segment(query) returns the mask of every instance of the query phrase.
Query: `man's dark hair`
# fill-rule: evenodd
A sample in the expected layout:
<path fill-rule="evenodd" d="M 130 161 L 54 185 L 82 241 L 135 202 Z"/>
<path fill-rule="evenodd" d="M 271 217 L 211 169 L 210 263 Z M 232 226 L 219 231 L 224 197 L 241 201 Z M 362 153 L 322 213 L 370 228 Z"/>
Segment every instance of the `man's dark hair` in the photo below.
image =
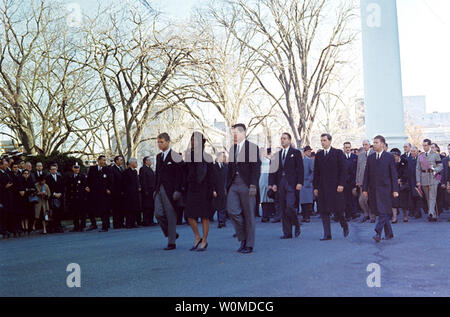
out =
<path fill-rule="evenodd" d="M 343 146 L 344 144 L 344 146 L 348 144 L 349 145 L 351 146 L 351 142 L 347 141 L 345 142 L 344 142 Z"/>
<path fill-rule="evenodd" d="M 243 130 L 244 131 L 248 130 L 247 129 L 245 124 L 241 123 L 236 123 L 238 124 L 234 124 L 232 127 L 232 129 L 236 129 L 239 128 Z"/>
<path fill-rule="evenodd" d="M 323 133 L 321 136 L 321 138 L 326 137 L 330 142 L 332 140 L 332 136 L 331 135 L 327 133 Z"/>
<path fill-rule="evenodd" d="M 57 169 L 58 165 L 54 163 L 49 166 L 51 167 L 49 168 L 56 167 Z"/>
<path fill-rule="evenodd" d="M 150 159 L 150 156 L 145 156 L 143 159 L 143 165 L 145 165 L 145 162 L 148 160 L 146 159 Z"/>
<path fill-rule="evenodd" d="M 378 135 L 373 139 L 377 139 L 382 143 L 386 145 L 387 145 L 386 142 L 385 138 L 383 136 L 379 135 Z"/>
<path fill-rule="evenodd" d="M 160 133 L 157 137 L 157 139 L 162 139 L 166 141 L 166 142 L 170 142 L 170 137 L 168 133 L 164 132 L 165 133 Z"/>
<path fill-rule="evenodd" d="M 123 158 L 123 156 L 119 155 L 115 157 L 114 160 L 115 164 L 120 158 Z"/>
<path fill-rule="evenodd" d="M 423 142 L 426 143 L 428 144 L 426 145 L 431 145 L 432 143 L 430 139 L 424 139 Z"/>
<path fill-rule="evenodd" d="M 290 139 L 288 140 L 292 140 L 291 134 L 287 133 L 289 132 L 284 132 L 283 135 L 285 135 Z"/>
<path fill-rule="evenodd" d="M 106 156 L 104 155 L 100 155 L 97 160 L 98 161 L 99 161 L 104 158 L 106 158 Z"/>

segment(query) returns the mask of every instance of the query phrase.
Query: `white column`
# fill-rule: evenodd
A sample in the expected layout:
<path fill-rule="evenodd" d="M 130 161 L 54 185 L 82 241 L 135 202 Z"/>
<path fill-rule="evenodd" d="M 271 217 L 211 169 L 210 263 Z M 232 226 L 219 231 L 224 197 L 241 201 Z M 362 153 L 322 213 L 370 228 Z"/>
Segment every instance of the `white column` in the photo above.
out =
<path fill-rule="evenodd" d="M 397 147 L 401 150 L 407 139 L 405 132 L 403 99 L 398 29 L 396 0 L 360 0 L 361 10 L 363 53 L 363 60 L 365 95 L 365 113 L 366 133 L 369 140 L 379 134 L 385 137 L 390 149 Z"/>

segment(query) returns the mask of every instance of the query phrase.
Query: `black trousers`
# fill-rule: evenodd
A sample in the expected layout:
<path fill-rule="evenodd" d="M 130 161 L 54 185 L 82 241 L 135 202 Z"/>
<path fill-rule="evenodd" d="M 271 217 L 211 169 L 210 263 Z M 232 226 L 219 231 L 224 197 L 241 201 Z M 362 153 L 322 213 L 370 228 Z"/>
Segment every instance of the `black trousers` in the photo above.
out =
<path fill-rule="evenodd" d="M 310 219 L 311 214 L 312 216 L 313 208 L 313 203 L 307 203 L 305 204 L 301 204 L 302 213 L 303 219 Z"/>
<path fill-rule="evenodd" d="M 324 237 L 332 237 L 331 233 L 330 214 L 330 213 L 325 212 L 321 212 L 321 216 L 324 232 Z M 344 213 L 341 209 L 340 211 L 336 210 L 334 213 L 334 215 L 337 219 L 343 229 L 348 227 L 347 221 L 346 220 L 344 216 Z"/>
<path fill-rule="evenodd" d="M 144 208 L 143 211 L 143 225 L 147 226 L 153 224 L 154 224 L 154 206 L 153 206 L 149 208 Z"/>
<path fill-rule="evenodd" d="M 74 230 L 78 230 L 83 229 L 86 227 L 86 213 L 85 206 L 84 202 L 76 201 L 70 202 L 69 200 L 68 204 L 68 208 L 73 220 Z"/>
<path fill-rule="evenodd" d="M 345 217 L 348 219 L 352 217 L 352 216 L 356 214 L 356 197 L 353 196 L 351 186 L 347 186 L 347 184 L 344 188 L 345 209 Z"/>
<path fill-rule="evenodd" d="M 274 215 L 276 210 L 275 209 L 275 203 L 273 202 L 264 202 L 260 205 L 262 205 L 263 218 L 270 218 Z"/>
<path fill-rule="evenodd" d="M 113 228 L 118 229 L 123 227 L 124 225 L 124 210 L 123 212 L 124 207 L 123 203 L 123 199 L 121 195 L 114 195 L 111 200 L 112 204 L 113 225 Z"/>
<path fill-rule="evenodd" d="M 6 233 L 7 229 L 7 213 L 6 208 L 2 207 L 0 207 L 0 232 L 1 234 Z"/>
<path fill-rule="evenodd" d="M 134 210 L 128 210 L 126 214 L 126 227 L 129 228 L 134 227 L 136 224 L 137 216 L 138 212 Z"/>

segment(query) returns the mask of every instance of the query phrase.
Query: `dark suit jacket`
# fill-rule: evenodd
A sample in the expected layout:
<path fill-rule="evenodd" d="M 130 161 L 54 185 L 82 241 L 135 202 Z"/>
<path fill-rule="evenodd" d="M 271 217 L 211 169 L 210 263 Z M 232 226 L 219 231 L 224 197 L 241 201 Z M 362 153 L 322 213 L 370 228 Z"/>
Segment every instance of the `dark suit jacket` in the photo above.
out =
<path fill-rule="evenodd" d="M 282 163 L 282 150 L 273 157 L 271 161 L 271 170 L 274 170 L 275 172 L 269 174 L 269 185 L 275 185 L 279 186 L 284 171 L 287 180 L 289 185 L 295 188 L 297 184 L 304 184 L 304 170 L 302 154 L 299 150 L 290 147 L 288 151 L 286 156 L 284 166 Z"/>
<path fill-rule="evenodd" d="M 339 150 L 331 147 L 326 158 L 323 150 L 319 151 L 316 155 L 314 163 L 314 174 L 313 183 L 314 189 L 318 189 L 318 206 L 320 212 L 329 214 L 333 211 L 343 210 L 344 206 L 344 198 L 343 193 L 337 193 L 337 186 L 345 186 L 346 174 L 346 167 L 345 156 L 342 150 Z"/>
<path fill-rule="evenodd" d="M 139 171 L 139 176 L 141 188 L 142 208 L 148 209 L 149 208 L 153 208 L 153 202 L 154 204 L 153 195 L 155 189 L 156 181 L 155 174 L 152 168 L 146 166 L 142 166 Z"/>
<path fill-rule="evenodd" d="M 87 180 L 84 174 L 79 173 L 75 179 L 73 172 L 66 178 L 65 184 L 66 192 L 66 198 L 68 202 L 74 204 L 78 203 L 83 202 L 87 199 L 87 193 L 85 189 L 87 185 Z"/>
<path fill-rule="evenodd" d="M 218 196 L 224 196 L 226 193 L 227 183 L 228 167 L 228 163 L 222 163 L 222 168 L 220 168 L 218 163 L 216 162 L 214 165 L 214 171 L 215 185 L 216 191 Z"/>
<path fill-rule="evenodd" d="M 346 185 L 346 189 L 350 189 L 350 190 L 356 187 L 356 174 L 357 168 L 358 156 L 355 154 L 351 153 L 349 160 L 345 154 L 344 155 L 347 167 Z"/>
<path fill-rule="evenodd" d="M 123 170 L 119 169 L 115 164 L 112 164 L 112 165 L 108 167 L 111 177 L 111 196 L 114 197 L 121 197 L 122 195 L 123 189 L 122 182 L 123 184 L 122 178 Z"/>
<path fill-rule="evenodd" d="M 370 207 L 375 213 L 382 214 L 390 214 L 392 210 L 393 192 L 399 192 L 398 181 L 398 175 L 394 157 L 391 153 L 384 151 L 378 161 L 376 158 L 376 153 L 371 154 L 368 158 L 364 176 L 363 191 L 368 192 L 369 196 L 368 201 Z"/>
<path fill-rule="evenodd" d="M 38 174 L 37 176 L 37 172 L 36 170 L 32 172 L 30 176 L 31 176 L 34 182 L 37 182 Z M 43 174 L 45 178 L 46 177 L 48 173 L 44 170 L 42 172 L 42 176 Z"/>
<path fill-rule="evenodd" d="M 108 195 L 106 191 L 111 189 L 111 176 L 108 167 L 104 167 L 100 172 L 98 169 L 98 165 L 94 165 L 89 168 L 87 180 L 88 187 L 90 188 L 89 199 L 89 205 L 92 211 L 93 211 L 97 214 L 101 215 L 109 210 L 109 205 L 110 195 Z"/>
<path fill-rule="evenodd" d="M 56 175 L 57 180 L 55 183 L 55 181 L 52 174 L 50 172 L 46 177 L 46 183 L 49 187 L 52 196 L 55 193 L 62 193 L 62 195 L 65 191 L 65 188 L 63 180 L 63 177 L 59 175 Z"/>
<path fill-rule="evenodd" d="M 166 193 L 174 208 L 176 208 L 176 204 L 173 198 L 173 194 L 176 190 L 181 192 L 182 180 L 183 177 L 180 165 L 182 162 L 181 156 L 176 152 L 171 149 L 167 155 L 165 162 L 163 159 L 163 154 L 162 152 L 157 155 L 156 162 L 156 174 L 155 172 L 156 182 L 155 191 L 158 192 L 162 184 Z"/>
<path fill-rule="evenodd" d="M 139 190 L 141 186 L 137 170 L 133 170 L 132 168 L 127 168 L 123 173 L 122 182 L 123 180 L 123 185 L 124 201 L 126 202 L 124 205 L 125 210 L 129 212 L 136 212 L 141 209 L 140 198 L 140 192 Z"/>
<path fill-rule="evenodd" d="M 448 156 L 442 159 L 443 168 L 442 173 L 442 178 L 441 183 L 443 184 L 448 184 L 446 183 L 450 182 L 450 178 L 449 174 L 450 170 L 449 163 L 449 156 Z M 449 154 L 450 156 L 450 153 Z"/>
<path fill-rule="evenodd" d="M 227 184 L 227 190 L 229 189 L 233 181 L 237 171 L 247 186 L 253 185 L 258 187 L 260 174 L 261 162 L 259 155 L 259 149 L 257 145 L 246 140 L 241 150 L 237 155 L 237 160 L 234 159 L 235 154 L 237 147 L 236 143 L 230 150 L 230 159 L 228 167 Z"/>

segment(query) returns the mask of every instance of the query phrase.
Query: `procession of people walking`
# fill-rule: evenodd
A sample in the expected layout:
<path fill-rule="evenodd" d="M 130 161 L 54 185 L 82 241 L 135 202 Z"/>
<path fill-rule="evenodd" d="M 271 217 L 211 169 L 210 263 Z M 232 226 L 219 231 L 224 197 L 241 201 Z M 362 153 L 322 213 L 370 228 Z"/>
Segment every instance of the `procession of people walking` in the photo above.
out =
<path fill-rule="evenodd" d="M 64 233 L 63 215 L 69 214 L 73 221 L 73 232 L 91 231 L 97 229 L 97 216 L 101 219 L 101 232 L 109 232 L 112 221 L 113 229 L 131 228 L 159 225 L 167 241 L 166 251 L 174 250 L 178 239 L 177 226 L 180 209 L 193 232 L 191 251 L 207 251 L 211 222 L 217 212 L 218 229 L 226 227 L 228 223 L 233 223 L 238 253 L 251 254 L 256 248 L 256 221 L 261 206 L 263 223 L 281 221 L 281 240 L 301 238 L 301 224 L 310 222 L 312 216 L 319 215 L 323 226 L 322 242 L 334 239 L 330 224 L 334 220 L 340 224 L 344 239 L 350 235 L 350 221 L 376 223 L 373 238 L 377 243 L 394 238 L 393 224 L 426 215 L 429 222 L 438 222 L 440 215 L 450 207 L 449 157 L 440 153 L 439 147 L 428 139 L 423 140 L 423 152 L 408 143 L 404 145 L 404 153 L 395 148 L 389 150 L 384 137 L 378 134 L 372 141 L 364 140 L 360 149 L 352 149 L 350 142 L 344 142 L 342 149 L 332 146 L 333 137 L 325 132 L 320 137 L 322 148 L 316 152 L 309 146 L 297 150 L 289 132 L 281 133 L 279 149 L 261 148 L 247 139 L 247 130 L 245 124 L 234 124 L 232 128 L 233 146 L 227 151 L 218 151 L 214 158 L 206 149 L 207 139 L 201 132 L 194 132 L 184 153 L 175 152 L 171 146 L 171 139 L 168 133 L 161 133 L 156 138 L 160 152 L 156 157 L 155 170 L 149 156 L 144 157 L 139 170 L 137 158 L 130 158 L 124 165 L 124 158 L 117 155 L 109 166 L 105 155 L 99 156 L 95 165 L 89 167 L 87 175 L 81 173 L 79 164 L 73 164 L 71 171 L 63 176 L 55 163 L 51 164 L 48 172 L 44 171 L 43 164 L 38 161 L 34 171 L 31 163 L 4 156 L 0 164 L 0 232 L 4 238 L 28 235 L 41 228 L 41 234 Z M 88 218 L 91 226 L 85 225 Z"/>

